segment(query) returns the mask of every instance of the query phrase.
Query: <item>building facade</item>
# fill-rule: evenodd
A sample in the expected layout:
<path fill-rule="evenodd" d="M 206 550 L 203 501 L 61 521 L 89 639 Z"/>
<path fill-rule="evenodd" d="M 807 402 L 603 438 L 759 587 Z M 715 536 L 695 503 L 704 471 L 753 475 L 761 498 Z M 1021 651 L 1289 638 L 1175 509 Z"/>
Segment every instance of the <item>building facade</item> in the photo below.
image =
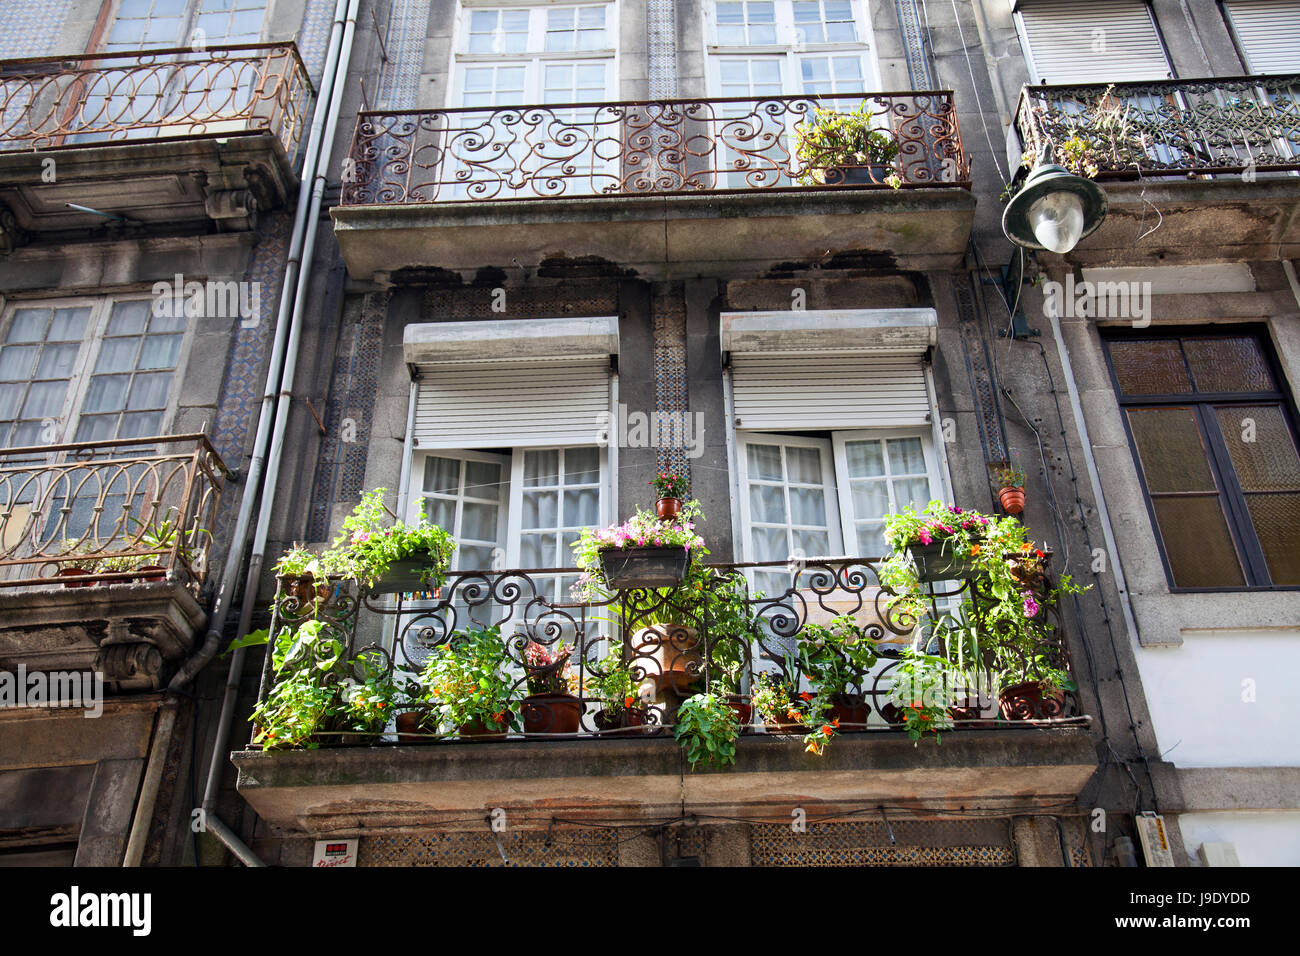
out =
<path fill-rule="evenodd" d="M 0 11 L 6 118 L 0 154 L 0 369 L 6 586 L 0 592 L 6 670 L 104 674 L 104 717 L 32 705 L 3 712 L 3 848 L 13 862 L 74 858 L 81 863 L 310 862 L 317 841 L 356 840 L 359 863 L 751 864 L 874 863 L 1118 865 L 1144 811 L 1161 813 L 1173 862 L 1300 863 L 1299 755 L 1284 732 L 1295 709 L 1279 684 L 1300 644 L 1300 480 L 1294 395 L 1300 357 L 1298 78 L 1300 7 L 1288 0 L 925 3 L 846 0 L 567 2 L 471 0 L 69 0 Z M 569 599 L 574 540 L 653 501 L 646 483 L 661 469 L 688 473 L 711 563 L 744 565 L 747 581 L 803 626 L 846 609 L 900 647 L 876 603 L 884 516 L 937 499 L 996 513 L 999 465 L 1027 472 L 1024 525 L 1087 590 L 1061 604 L 1061 649 L 1077 689 L 1056 719 L 971 725 L 914 747 L 872 695 L 864 729 L 814 757 L 797 737 L 742 735 L 731 770 L 690 770 L 670 736 L 579 737 L 278 751 L 249 746 L 248 714 L 270 681 L 261 650 L 215 652 L 265 622 L 277 586 L 269 566 L 292 544 L 328 545 L 363 493 L 377 489 L 402 521 L 428 514 L 458 541 L 446 595 L 351 594 L 350 636 L 415 667 L 465 617 L 536 622 L 597 616 Z M 1107 219 L 1067 254 L 1022 252 L 1003 235 L 1002 210 L 1046 142 L 1106 188 Z M 818 170 L 797 145 L 819 109 L 860 112 L 890 147 L 877 163 Z M 91 585 L 34 584 L 80 562 Z M 162 580 L 102 557 L 157 558 Z M 662 693 L 654 707 L 669 722 L 679 701 Z"/>

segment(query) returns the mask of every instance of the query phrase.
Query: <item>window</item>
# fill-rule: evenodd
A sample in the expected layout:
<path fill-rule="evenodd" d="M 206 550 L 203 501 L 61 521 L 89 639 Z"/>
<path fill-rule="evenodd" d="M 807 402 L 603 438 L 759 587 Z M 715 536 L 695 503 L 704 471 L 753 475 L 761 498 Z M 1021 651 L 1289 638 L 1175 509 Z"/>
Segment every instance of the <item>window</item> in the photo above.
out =
<path fill-rule="evenodd" d="M 1295 423 L 1283 380 L 1270 356 L 1263 332 L 1235 331 L 1216 333 L 1171 332 L 1153 335 L 1110 337 L 1104 343 L 1119 401 L 1171 587 L 1180 590 L 1300 586 L 1300 456 L 1297 452 Z"/>
<path fill-rule="evenodd" d="M 1223 6 L 1244 58 L 1248 72 L 1261 74 L 1276 73 L 1294 73 L 1300 63 L 1300 2 L 1296 0 L 1225 0 Z"/>
<path fill-rule="evenodd" d="M 72 301 L 13 303 L 0 324 L 0 444 L 8 447 L 163 435 L 172 413 L 175 373 L 184 344 L 185 319 L 152 315 L 151 299 L 124 299 L 95 302 Z"/>
<path fill-rule="evenodd" d="M 1141 0 L 1053 0 L 1049 2 L 1021 3 L 1015 17 L 1025 54 L 1031 83 L 1057 85 L 1076 83 L 1103 83 L 1163 79 L 1172 74 L 1149 5 Z"/>
<path fill-rule="evenodd" d="M 103 49 L 108 52 L 121 52 L 153 48 L 165 48 L 189 45 L 200 38 L 196 31 L 202 30 L 202 41 L 208 45 L 255 43 L 260 40 L 267 4 L 266 0 L 120 0 L 115 17 L 104 41 Z"/>
<path fill-rule="evenodd" d="M 868 41 L 870 34 L 863 5 L 851 0 L 716 0 L 711 6 L 710 22 L 706 27 L 711 62 L 710 81 L 717 95 L 759 97 L 768 95 L 854 93 L 879 87 L 876 65 Z"/>

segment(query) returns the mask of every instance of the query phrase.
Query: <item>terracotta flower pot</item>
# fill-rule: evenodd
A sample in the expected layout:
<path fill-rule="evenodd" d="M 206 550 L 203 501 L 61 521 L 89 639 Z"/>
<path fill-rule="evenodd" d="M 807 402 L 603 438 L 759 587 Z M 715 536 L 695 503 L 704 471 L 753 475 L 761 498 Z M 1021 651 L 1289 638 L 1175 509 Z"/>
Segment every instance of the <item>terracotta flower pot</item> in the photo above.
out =
<path fill-rule="evenodd" d="M 804 736 L 810 732 L 809 727 L 803 724 L 794 722 L 785 717 L 764 718 L 765 726 L 769 734 L 790 735 Z"/>
<path fill-rule="evenodd" d="M 565 694 L 536 694 L 525 697 L 522 710 L 524 733 L 529 734 L 562 735 L 571 735 L 578 732 L 584 707 L 581 700 L 573 695 Z"/>
<path fill-rule="evenodd" d="M 664 520 L 670 520 L 678 515 L 682 509 L 683 503 L 682 499 L 674 497 L 662 497 L 657 499 L 656 504 L 656 514 L 659 519 Z"/>
<path fill-rule="evenodd" d="M 654 728 L 648 725 L 648 715 L 644 709 L 624 707 L 613 713 L 606 709 L 602 709 L 595 714 L 593 720 L 598 731 L 616 737 L 639 735 L 654 732 Z M 637 727 L 630 734 L 624 731 Z"/>
<path fill-rule="evenodd" d="M 999 710 L 1003 719 L 1009 721 L 1053 718 L 1062 716 L 1065 708 L 1065 694 L 1063 690 L 1044 696 L 1041 684 L 1036 681 L 1029 681 L 1007 687 L 1002 689 L 999 695 Z"/>
<path fill-rule="evenodd" d="M 65 567 L 56 572 L 56 576 L 64 578 L 76 578 L 88 576 L 92 573 L 85 569 L 74 567 Z M 88 581 L 66 580 L 63 583 L 65 588 L 78 588 L 91 586 L 93 582 Z"/>
<path fill-rule="evenodd" d="M 506 710 L 501 724 L 488 726 L 483 719 L 476 719 L 461 725 L 458 729 L 458 735 L 462 738 L 472 738 L 477 741 L 490 740 L 504 740 L 508 734 L 513 717 L 513 711 Z"/>
<path fill-rule="evenodd" d="M 396 715 L 397 738 L 399 743 L 408 744 L 424 744 L 436 742 L 437 738 L 429 735 L 432 731 L 425 725 L 430 716 L 426 711 L 407 711 Z"/>
<path fill-rule="evenodd" d="M 1000 505 L 1008 514 L 1017 515 L 1023 512 L 1025 504 L 1025 491 L 1023 487 L 1003 487 L 998 492 Z"/>
<path fill-rule="evenodd" d="M 753 713 L 752 706 L 739 695 L 727 695 L 727 706 L 736 713 L 741 733 L 754 733 L 751 725 Z"/>
<path fill-rule="evenodd" d="M 895 703 L 888 702 L 883 704 L 879 705 L 879 711 L 883 719 L 888 723 L 892 725 L 901 725 L 905 722 L 905 718 L 900 708 Z"/>
<path fill-rule="evenodd" d="M 837 719 L 841 722 L 838 728 L 840 733 L 860 732 L 865 730 L 870 708 L 860 696 L 850 696 L 844 695 L 836 698 L 832 704 L 830 717 L 832 722 Z"/>
<path fill-rule="evenodd" d="M 953 729 L 979 729 L 990 728 L 996 726 L 996 721 L 984 718 L 983 710 L 977 698 L 967 698 L 965 705 L 955 705 L 949 708 L 949 713 L 953 720 L 963 722 L 955 725 Z"/>
<path fill-rule="evenodd" d="M 636 657 L 633 662 L 646 670 L 647 679 L 654 681 L 657 693 L 670 692 L 679 696 L 688 696 L 692 685 L 699 681 L 702 674 L 703 665 L 698 633 L 692 628 L 661 624 L 645 627 L 636 632 L 633 648 Z"/>
<path fill-rule="evenodd" d="M 134 580 L 143 583 L 162 583 L 166 581 L 167 568 L 155 565 L 147 565 L 136 568 L 137 576 Z"/>

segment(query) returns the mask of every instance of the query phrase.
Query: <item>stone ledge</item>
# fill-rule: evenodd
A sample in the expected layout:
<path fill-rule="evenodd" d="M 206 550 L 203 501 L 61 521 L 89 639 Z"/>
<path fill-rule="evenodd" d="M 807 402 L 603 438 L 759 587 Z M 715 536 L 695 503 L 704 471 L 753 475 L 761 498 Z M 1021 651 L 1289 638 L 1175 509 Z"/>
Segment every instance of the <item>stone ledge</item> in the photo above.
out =
<path fill-rule="evenodd" d="M 283 752 L 240 751 L 231 755 L 238 772 L 238 789 L 261 818 L 285 830 L 337 835 L 413 826 L 476 830 L 490 808 L 502 807 L 510 818 L 543 820 L 554 813 L 571 819 L 643 821 L 694 813 L 786 822 L 797 805 L 814 817 L 882 804 L 940 810 L 974 806 L 1004 810 L 1073 801 L 1098 765 L 1088 730 L 1080 726 L 984 731 L 957 731 L 916 747 L 901 733 L 842 735 L 820 759 L 807 754 L 798 738 L 742 737 L 734 769 L 687 768 L 673 739 L 591 740 L 365 747 Z"/>

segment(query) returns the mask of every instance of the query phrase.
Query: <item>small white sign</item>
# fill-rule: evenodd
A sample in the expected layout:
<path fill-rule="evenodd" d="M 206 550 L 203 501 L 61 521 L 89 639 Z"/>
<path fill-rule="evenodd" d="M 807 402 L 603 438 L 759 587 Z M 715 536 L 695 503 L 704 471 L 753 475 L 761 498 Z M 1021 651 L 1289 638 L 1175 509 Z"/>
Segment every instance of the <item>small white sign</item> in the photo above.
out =
<path fill-rule="evenodd" d="M 358 839 L 353 839 L 347 840 L 316 840 L 313 858 L 312 867 L 356 867 Z"/>

